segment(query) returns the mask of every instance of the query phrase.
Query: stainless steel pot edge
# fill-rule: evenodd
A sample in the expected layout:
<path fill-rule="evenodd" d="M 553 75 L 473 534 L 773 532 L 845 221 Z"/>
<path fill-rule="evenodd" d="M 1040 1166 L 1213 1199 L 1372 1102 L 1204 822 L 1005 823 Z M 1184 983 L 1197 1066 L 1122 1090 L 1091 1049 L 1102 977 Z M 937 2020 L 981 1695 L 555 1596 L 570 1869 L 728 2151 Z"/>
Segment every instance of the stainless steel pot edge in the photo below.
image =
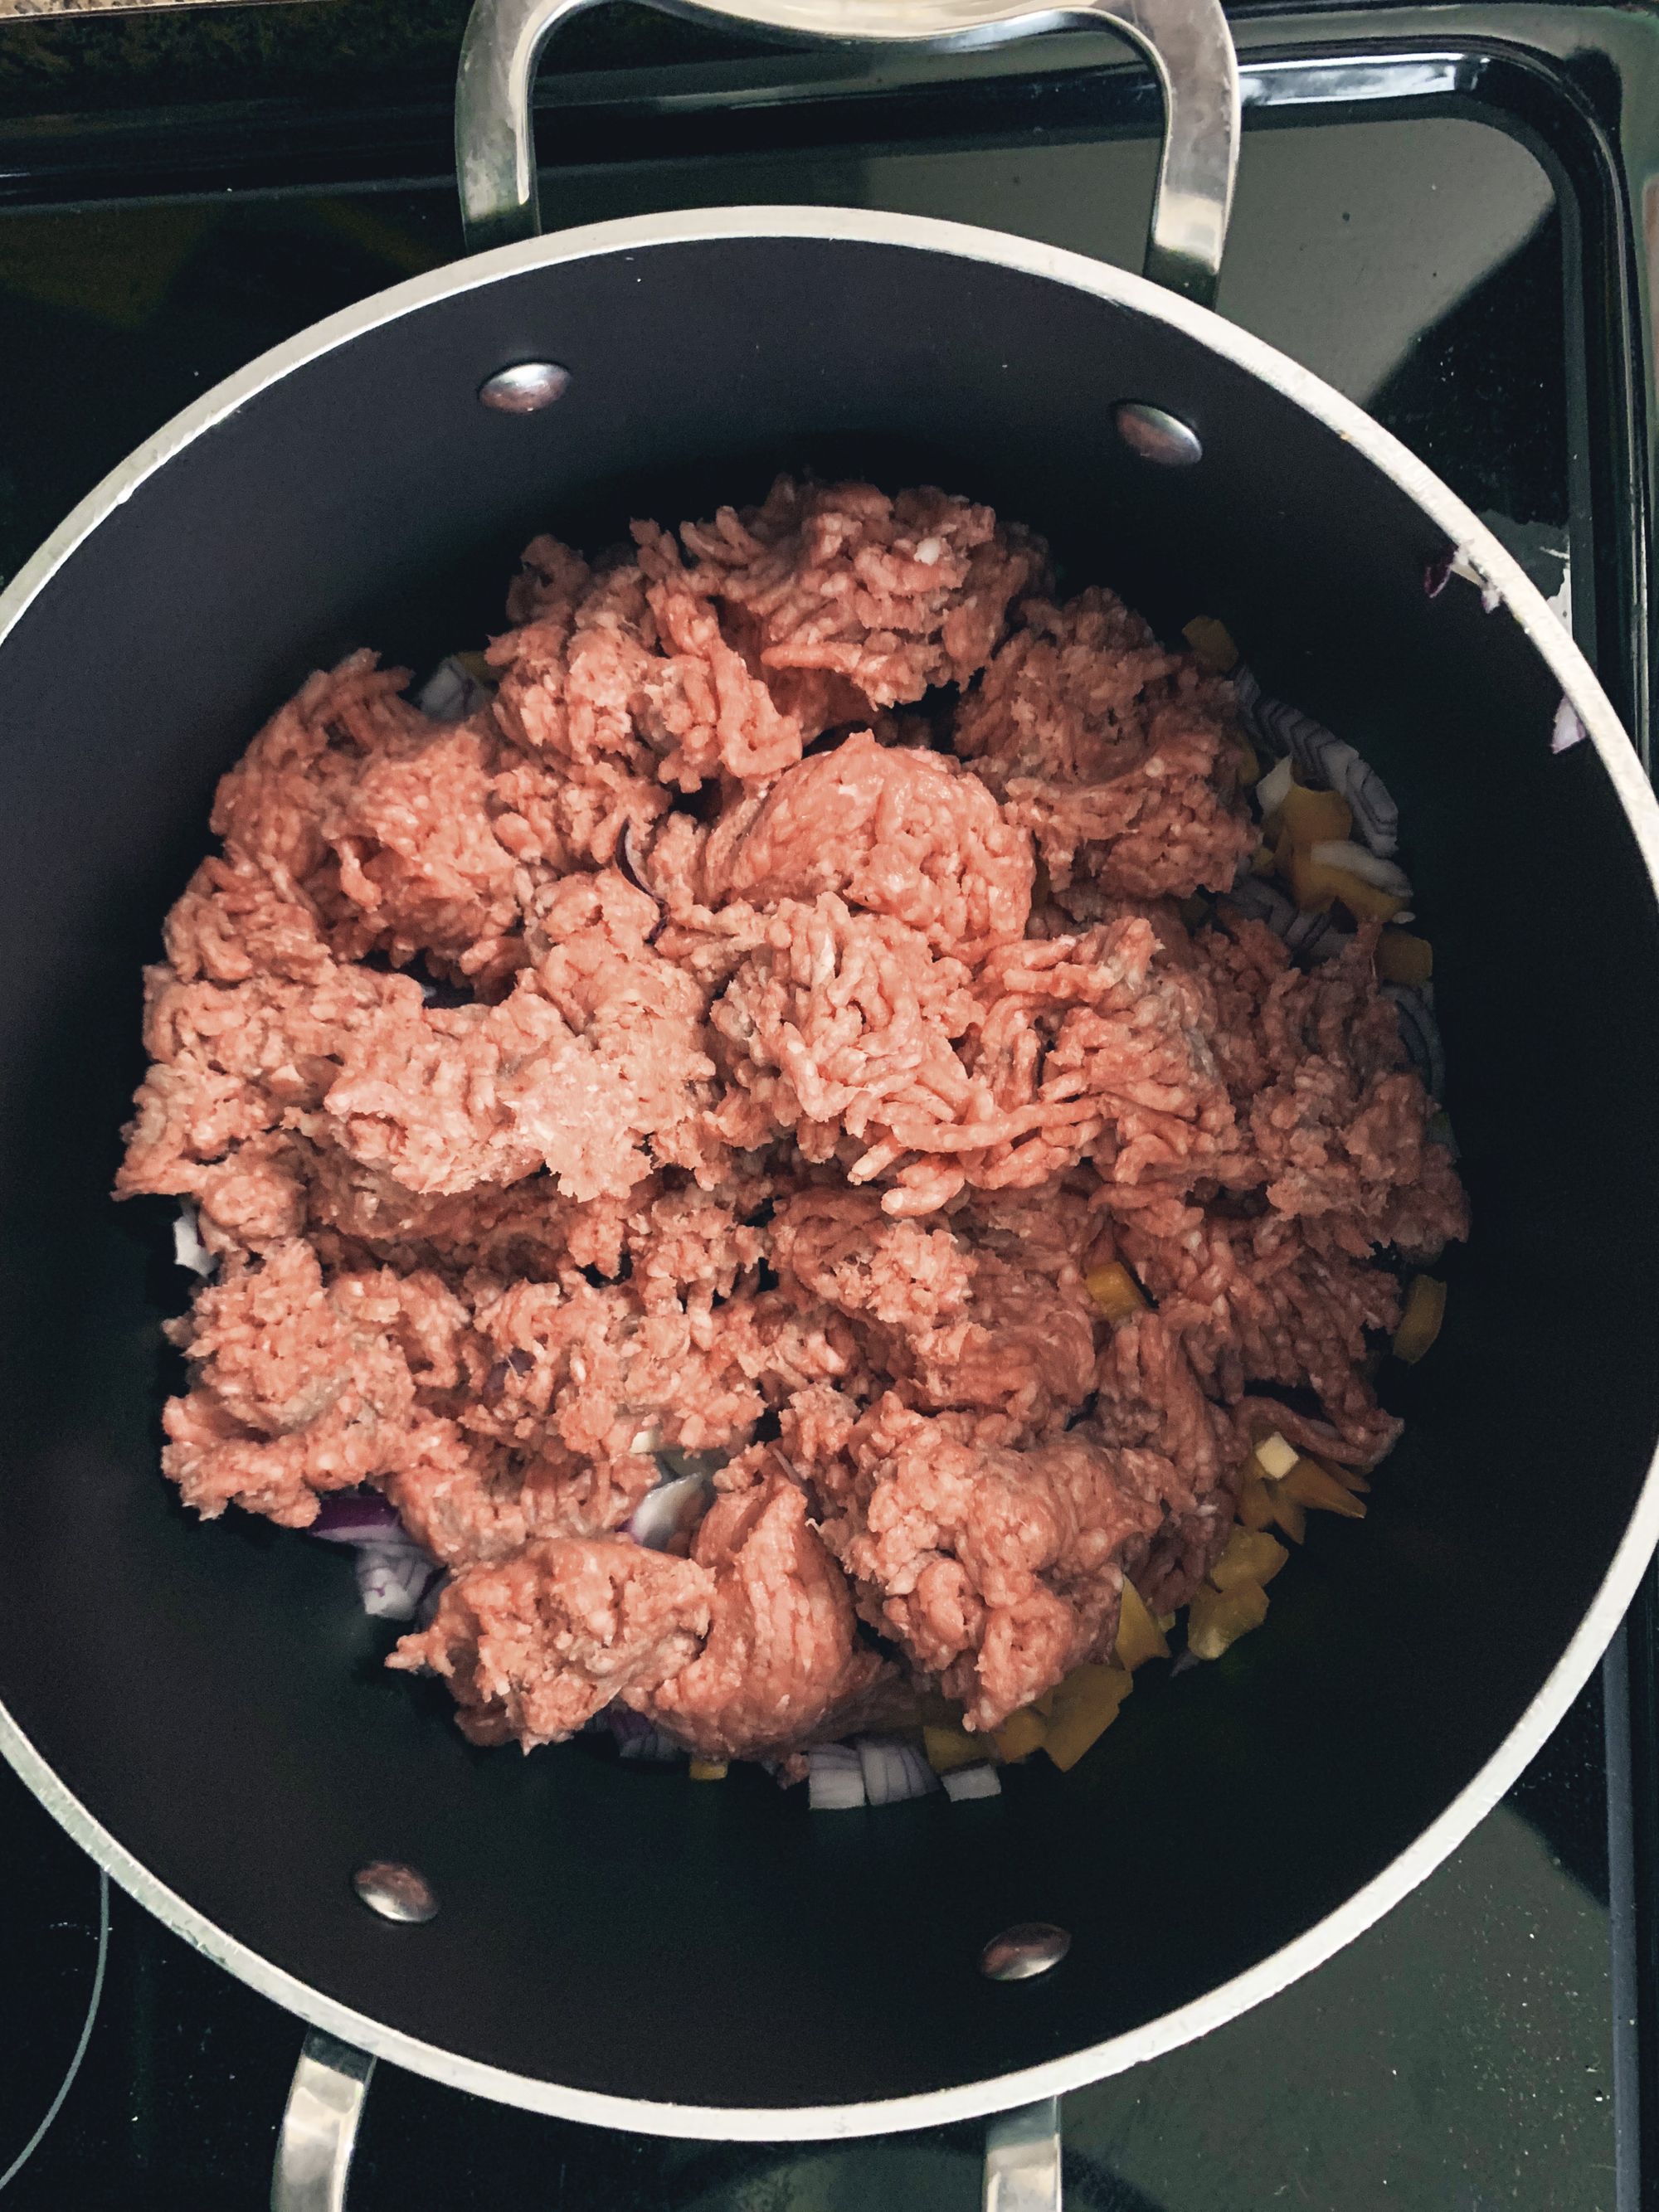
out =
<path fill-rule="evenodd" d="M 389 2028 L 298 1981 L 235 1941 L 154 1876 L 71 1794 L 1 1705 L 0 1751 L 59 1824 L 137 1900 L 193 1947 L 295 2014 L 374 2056 L 471 2094 L 589 2124 L 703 2140 L 823 2141 L 934 2126 L 1049 2098 L 1156 2057 L 1224 2024 L 1324 1961 L 1423 1881 L 1498 1802 L 1583 1686 L 1623 1616 L 1659 1536 L 1659 1452 L 1656 1452 L 1627 1530 L 1577 1633 L 1504 1743 L 1445 1810 L 1372 1882 L 1292 1942 L 1204 1997 L 1138 2030 L 1033 2069 L 925 2094 L 857 2105 L 770 2108 L 679 2106 L 620 2098 L 526 2077 L 465 2058 Z M 720 209 L 622 219 L 488 252 L 403 283 L 327 319 L 266 354 L 174 418 L 84 499 L 0 596 L 0 642 L 76 548 L 155 471 L 289 371 L 401 314 L 525 270 L 696 239 L 794 237 L 896 246 L 988 262 L 1064 283 L 1164 321 L 1285 394 L 1353 446 L 1412 499 L 1480 575 L 1556 676 L 1611 778 L 1659 899 L 1659 803 L 1600 684 L 1553 612 L 1495 538 L 1407 449 L 1340 395 L 1278 351 L 1154 283 L 1071 252 L 969 226 L 861 210 L 765 207 Z"/>

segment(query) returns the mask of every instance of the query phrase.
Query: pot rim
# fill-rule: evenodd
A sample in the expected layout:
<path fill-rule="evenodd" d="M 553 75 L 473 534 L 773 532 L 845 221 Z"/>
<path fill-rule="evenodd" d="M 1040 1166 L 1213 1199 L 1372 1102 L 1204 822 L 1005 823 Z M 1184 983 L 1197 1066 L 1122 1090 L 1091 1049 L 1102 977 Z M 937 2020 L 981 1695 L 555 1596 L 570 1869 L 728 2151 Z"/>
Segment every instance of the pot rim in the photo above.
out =
<path fill-rule="evenodd" d="M 935 2126 L 1050 2098 L 1161 2056 L 1244 2013 L 1335 1954 L 1423 1881 L 1499 1802 L 1577 1696 L 1622 1620 L 1659 1536 L 1659 1450 L 1655 1453 L 1630 1521 L 1583 1620 L 1510 1735 L 1437 1818 L 1377 1876 L 1296 1939 L 1204 1996 L 1113 2039 L 1013 2073 L 905 2097 L 844 2105 L 757 2107 L 670 2104 L 568 2087 L 469 2058 L 378 2022 L 305 1984 L 228 1935 L 152 1874 L 76 1800 L 0 1702 L 0 1753 L 70 1836 L 137 1901 L 198 1951 L 309 2024 L 410 2070 L 472 2094 L 586 2124 L 691 2139 L 788 2142 L 840 2139 Z M 891 246 L 998 265 L 1082 290 L 1164 323 L 1274 389 L 1355 447 L 1436 524 L 1555 675 L 1609 776 L 1659 901 L 1659 801 L 1601 684 L 1555 612 L 1491 532 L 1420 460 L 1355 404 L 1278 349 L 1146 279 L 1071 252 L 972 225 L 916 216 L 829 207 L 720 207 L 617 219 L 491 250 L 401 283 L 309 327 L 217 385 L 139 447 L 75 507 L 0 595 L 0 644 L 75 550 L 156 471 L 270 385 L 338 346 L 416 309 L 533 269 L 678 243 L 770 237 Z"/>

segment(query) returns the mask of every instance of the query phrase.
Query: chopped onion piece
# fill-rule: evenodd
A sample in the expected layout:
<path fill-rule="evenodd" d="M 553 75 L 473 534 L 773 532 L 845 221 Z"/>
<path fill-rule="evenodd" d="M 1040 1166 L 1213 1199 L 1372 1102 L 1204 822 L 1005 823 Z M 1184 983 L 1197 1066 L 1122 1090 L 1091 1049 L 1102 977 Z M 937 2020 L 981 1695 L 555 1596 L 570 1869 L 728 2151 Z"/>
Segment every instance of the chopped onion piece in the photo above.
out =
<path fill-rule="evenodd" d="M 364 1612 L 374 1617 L 396 1620 L 412 1620 L 428 1587 L 438 1571 L 430 1559 L 407 1537 L 357 1546 L 354 1562 L 357 1585 Z"/>
<path fill-rule="evenodd" d="M 1292 763 L 1287 755 L 1263 775 L 1255 786 L 1255 797 L 1263 817 L 1276 811 L 1283 805 L 1293 782 Z"/>
<path fill-rule="evenodd" d="M 994 1765 L 984 1764 L 959 1767 L 945 1774 L 941 1778 L 945 1791 L 952 1802 L 993 1797 L 1002 1794 L 1000 1778 Z"/>
<path fill-rule="evenodd" d="M 207 1278 L 215 1272 L 216 1262 L 200 1237 L 197 1209 L 191 1200 L 181 1200 L 173 1225 L 174 1262 L 201 1277 Z"/>
<path fill-rule="evenodd" d="M 1443 1047 L 1426 986 L 1420 988 L 1389 983 L 1382 986 L 1382 995 L 1395 1002 L 1402 1042 L 1431 1097 L 1437 1100 L 1444 1091 L 1445 1063 Z"/>
<path fill-rule="evenodd" d="M 380 1492 L 368 1488 L 330 1493 L 320 1499 L 318 1512 L 307 1532 L 325 1540 L 349 1544 L 386 1542 L 403 1536 L 402 1526 L 394 1506 Z"/>
<path fill-rule="evenodd" d="M 617 1744 L 618 1758 L 627 1760 L 659 1764 L 678 1763 L 686 1758 L 684 1748 L 661 1732 L 649 1729 L 643 1737 L 632 1737 Z"/>
<path fill-rule="evenodd" d="M 689 1533 L 702 1517 L 712 1498 L 712 1486 L 707 1476 L 691 1473 L 658 1485 L 641 1503 L 626 1524 L 626 1533 L 642 1547 L 659 1551 L 665 1549 L 678 1535 Z"/>
<path fill-rule="evenodd" d="M 1401 899 L 1410 899 L 1413 890 L 1408 877 L 1395 862 L 1352 841 L 1332 839 L 1315 842 L 1309 848 L 1310 857 L 1317 865 L 1340 869 Z"/>
<path fill-rule="evenodd" d="M 859 1753 L 850 1745 L 836 1743 L 813 1747 L 807 1754 L 809 1802 L 811 1810 L 851 1809 L 865 1806 L 866 1799 L 862 1765 Z"/>
<path fill-rule="evenodd" d="M 872 1807 L 904 1801 L 927 1794 L 936 1786 L 935 1778 L 924 1756 L 915 1745 L 903 1739 L 889 1736 L 863 1736 L 855 1741 L 866 1799 Z"/>
<path fill-rule="evenodd" d="M 416 695 L 416 706 L 432 720 L 447 725 L 465 720 L 489 701 L 493 695 L 489 687 L 480 681 L 461 656 L 451 656 L 441 663 Z"/>
<path fill-rule="evenodd" d="M 1584 741 L 1588 733 L 1582 720 L 1567 698 L 1564 696 L 1556 712 L 1552 729 L 1551 751 L 1559 754 Z"/>

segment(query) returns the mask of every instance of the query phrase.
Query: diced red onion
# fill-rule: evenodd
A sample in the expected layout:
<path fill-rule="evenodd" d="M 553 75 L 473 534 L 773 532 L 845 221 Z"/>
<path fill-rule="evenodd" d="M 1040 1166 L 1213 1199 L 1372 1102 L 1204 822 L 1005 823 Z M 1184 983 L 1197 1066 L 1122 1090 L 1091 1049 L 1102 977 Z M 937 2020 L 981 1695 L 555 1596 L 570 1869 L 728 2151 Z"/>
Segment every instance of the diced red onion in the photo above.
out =
<path fill-rule="evenodd" d="M 807 1753 L 809 1802 L 812 1811 L 857 1808 L 866 1803 L 862 1765 L 858 1751 L 850 1745 L 837 1743 L 813 1747 Z"/>
<path fill-rule="evenodd" d="M 464 721 L 490 700 L 492 694 L 457 657 L 451 657 L 440 663 L 416 695 L 415 704 L 430 720 L 444 725 Z"/>
<path fill-rule="evenodd" d="M 632 884 L 647 896 L 654 898 L 656 895 L 645 875 L 643 860 L 639 849 L 635 823 L 630 816 L 624 823 L 618 846 L 617 857 L 620 870 Z"/>
<path fill-rule="evenodd" d="M 197 1208 L 190 1200 L 181 1200 L 173 1225 L 174 1262 L 203 1278 L 211 1277 L 217 1263 L 200 1237 Z"/>
<path fill-rule="evenodd" d="M 402 1527 L 396 1510 L 380 1492 L 365 1488 L 332 1492 L 321 1498 L 315 1519 L 309 1525 L 309 1533 L 327 1540 L 349 1544 L 385 1541 L 393 1534 L 402 1535 Z"/>
<path fill-rule="evenodd" d="M 994 1797 L 1002 1794 L 1000 1778 L 994 1765 L 985 1764 L 964 1766 L 947 1771 L 940 1778 L 946 1795 L 953 1802 Z"/>
<path fill-rule="evenodd" d="M 1564 696 L 1557 709 L 1552 729 L 1551 749 L 1553 753 L 1561 753 L 1584 741 L 1588 733 L 1580 718 L 1568 699 Z"/>
<path fill-rule="evenodd" d="M 1385 983 L 1382 993 L 1395 1004 L 1401 1035 L 1407 1051 L 1431 1095 L 1437 1099 L 1443 1095 L 1445 1078 L 1444 1051 L 1432 1005 L 1424 988 Z"/>

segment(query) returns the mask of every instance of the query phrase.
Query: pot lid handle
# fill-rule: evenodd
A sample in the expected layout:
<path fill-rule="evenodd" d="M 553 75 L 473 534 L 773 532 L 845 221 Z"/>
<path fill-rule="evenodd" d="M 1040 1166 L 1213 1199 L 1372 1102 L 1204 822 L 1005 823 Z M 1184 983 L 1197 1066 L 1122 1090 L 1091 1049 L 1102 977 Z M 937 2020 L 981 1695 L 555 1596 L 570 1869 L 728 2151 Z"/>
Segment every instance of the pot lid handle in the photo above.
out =
<path fill-rule="evenodd" d="M 1213 299 L 1231 210 L 1240 137 L 1240 100 L 1236 53 L 1220 0 L 659 0 L 653 3 L 682 17 L 839 43 L 966 47 L 994 44 L 1073 20 L 1094 21 L 1124 33 L 1152 63 L 1162 91 L 1164 127 L 1144 267 L 1147 277 L 1205 306 Z M 469 251 L 477 251 L 532 237 L 540 231 L 532 104 L 533 81 L 543 47 L 556 27 L 596 0 L 477 0 L 465 33 L 457 88 L 456 146 L 462 210 Z"/>

